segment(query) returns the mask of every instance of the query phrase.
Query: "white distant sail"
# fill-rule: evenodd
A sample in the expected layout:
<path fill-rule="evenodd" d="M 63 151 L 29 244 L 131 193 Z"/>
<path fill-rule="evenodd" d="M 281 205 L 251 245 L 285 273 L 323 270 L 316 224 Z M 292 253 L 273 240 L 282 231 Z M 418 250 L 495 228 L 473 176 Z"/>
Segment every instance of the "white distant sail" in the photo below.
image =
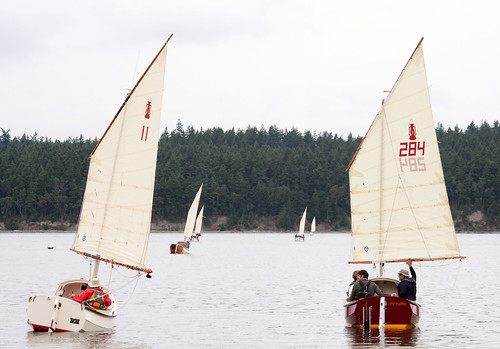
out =
<path fill-rule="evenodd" d="M 195 225 L 196 219 L 196 213 L 197 213 L 203 185 L 202 183 L 196 195 L 188 212 L 185 226 L 184 235 L 185 239 L 189 239 L 193 233 Z"/>
<path fill-rule="evenodd" d="M 195 225 L 194 234 L 195 236 L 200 234 L 201 233 L 203 217 L 204 206 L 203 205 L 198 214 L 198 217 L 197 217 Z"/>
<path fill-rule="evenodd" d="M 158 143 L 166 58 L 166 44 L 154 60 L 131 92 L 114 118 L 92 154 L 84 197 L 77 232 L 72 250 L 110 259 L 142 268 L 146 265 L 155 178 Z"/>
<path fill-rule="evenodd" d="M 311 224 L 311 234 L 314 234 L 316 230 L 316 221 L 314 216 Z"/>
<path fill-rule="evenodd" d="M 420 44 L 414 52 L 379 112 L 362 142 L 349 167 L 352 223 L 353 257 L 354 261 L 376 262 L 380 263 L 399 260 L 428 260 L 446 258 L 458 258 L 460 254 L 448 201 L 432 113 L 422 47 Z"/>
<path fill-rule="evenodd" d="M 305 225 L 306 217 L 307 207 L 304 211 L 304 212 L 300 221 L 299 228 L 298 236 L 303 236 L 305 231 Z"/>

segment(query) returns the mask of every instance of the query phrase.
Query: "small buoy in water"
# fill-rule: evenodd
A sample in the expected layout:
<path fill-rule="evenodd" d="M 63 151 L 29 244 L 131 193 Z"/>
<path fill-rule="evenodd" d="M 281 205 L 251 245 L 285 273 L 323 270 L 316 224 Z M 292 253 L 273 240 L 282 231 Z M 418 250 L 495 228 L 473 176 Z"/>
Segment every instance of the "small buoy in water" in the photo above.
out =
<path fill-rule="evenodd" d="M 53 249 L 55 247 L 51 244 L 49 244 L 47 248 L 49 249 Z"/>

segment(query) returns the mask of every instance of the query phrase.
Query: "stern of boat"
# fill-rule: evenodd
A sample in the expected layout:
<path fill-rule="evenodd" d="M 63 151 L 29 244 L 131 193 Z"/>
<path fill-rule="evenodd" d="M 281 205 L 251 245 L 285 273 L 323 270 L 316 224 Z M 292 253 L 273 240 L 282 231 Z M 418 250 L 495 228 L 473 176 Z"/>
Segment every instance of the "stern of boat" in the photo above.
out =
<path fill-rule="evenodd" d="M 54 296 L 38 295 L 29 298 L 27 310 L 28 324 L 32 327 L 34 332 L 72 332 L 95 331 L 104 331 L 112 328 L 114 319 L 117 314 L 117 307 L 113 294 L 108 294 L 113 303 L 111 307 L 103 310 L 98 310 L 75 301 L 70 298 L 77 290 L 88 283 L 84 280 L 70 280 L 60 284 Z"/>
<path fill-rule="evenodd" d="M 414 328 L 418 326 L 420 315 L 420 304 L 398 297 L 385 296 L 386 303 L 385 312 L 385 328 L 397 330 Z M 382 296 L 374 296 L 347 303 L 345 306 L 345 316 L 347 327 L 362 327 L 368 322 L 372 328 L 379 328 L 380 308 L 380 304 Z M 363 320 L 370 320 L 366 322 Z"/>

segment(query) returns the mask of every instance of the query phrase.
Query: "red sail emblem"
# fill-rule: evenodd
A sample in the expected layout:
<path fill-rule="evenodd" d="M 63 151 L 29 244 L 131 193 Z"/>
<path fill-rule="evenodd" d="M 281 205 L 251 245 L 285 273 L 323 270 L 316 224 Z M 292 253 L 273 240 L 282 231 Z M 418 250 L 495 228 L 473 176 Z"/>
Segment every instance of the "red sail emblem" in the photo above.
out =
<path fill-rule="evenodd" d="M 152 102 L 148 101 L 146 106 L 145 115 L 144 117 L 147 119 L 151 118 L 150 117 L 151 109 L 151 103 Z"/>
<path fill-rule="evenodd" d="M 414 123 L 410 122 L 409 127 L 409 140 L 416 140 L 416 128 Z"/>

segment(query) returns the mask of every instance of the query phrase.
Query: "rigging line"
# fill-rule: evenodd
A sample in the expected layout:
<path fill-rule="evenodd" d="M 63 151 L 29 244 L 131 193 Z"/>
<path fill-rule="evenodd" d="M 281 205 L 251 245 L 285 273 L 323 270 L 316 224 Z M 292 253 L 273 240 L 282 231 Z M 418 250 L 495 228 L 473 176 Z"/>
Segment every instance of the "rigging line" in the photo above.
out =
<path fill-rule="evenodd" d="M 114 266 L 114 264 L 111 264 L 111 267 L 109 275 L 108 284 L 108 289 L 112 288 L 111 287 L 111 282 Z"/>
<path fill-rule="evenodd" d="M 122 303 L 121 308 L 124 308 L 130 301 L 135 292 L 136 287 L 138 283 L 139 278 L 141 275 L 139 272 L 137 275 L 120 287 L 115 290 L 119 290 L 127 286 L 135 280 L 135 284 L 128 298 L 125 302 Z"/>
<path fill-rule="evenodd" d="M 396 199 L 399 186 L 400 185 L 396 185 L 396 192 L 393 198 L 392 206 L 390 212 L 385 232 L 385 236 L 383 237 L 382 252 L 384 252 L 389 238 L 389 230 L 392 221 L 392 217 L 396 203 Z M 394 160 L 396 168 L 397 168 L 396 154 L 392 145 L 393 144 L 392 140 L 393 140 L 390 130 L 388 122 L 386 116 L 385 107 L 385 103 L 384 103 L 381 110 L 382 118 L 382 128 L 385 126 L 387 130 L 389 142 L 391 143 L 392 157 Z M 398 170 L 398 182 L 401 183 L 401 187 L 405 188 L 404 187 L 403 183 Z M 383 147 L 381 147 L 381 148 L 383 152 Z M 386 98 L 389 99 L 389 96 Z M 381 177 L 381 181 L 383 180 Z M 382 228 L 382 226 L 379 227 Z M 395 85 L 393 88 L 394 89 Z"/>
<path fill-rule="evenodd" d="M 457 287 L 457 281 L 462 268 L 462 263 L 461 263 L 459 264 L 459 268 L 456 274 L 455 279 L 453 285 L 453 287 Z M 460 261 L 461 262 L 461 259 Z"/>

